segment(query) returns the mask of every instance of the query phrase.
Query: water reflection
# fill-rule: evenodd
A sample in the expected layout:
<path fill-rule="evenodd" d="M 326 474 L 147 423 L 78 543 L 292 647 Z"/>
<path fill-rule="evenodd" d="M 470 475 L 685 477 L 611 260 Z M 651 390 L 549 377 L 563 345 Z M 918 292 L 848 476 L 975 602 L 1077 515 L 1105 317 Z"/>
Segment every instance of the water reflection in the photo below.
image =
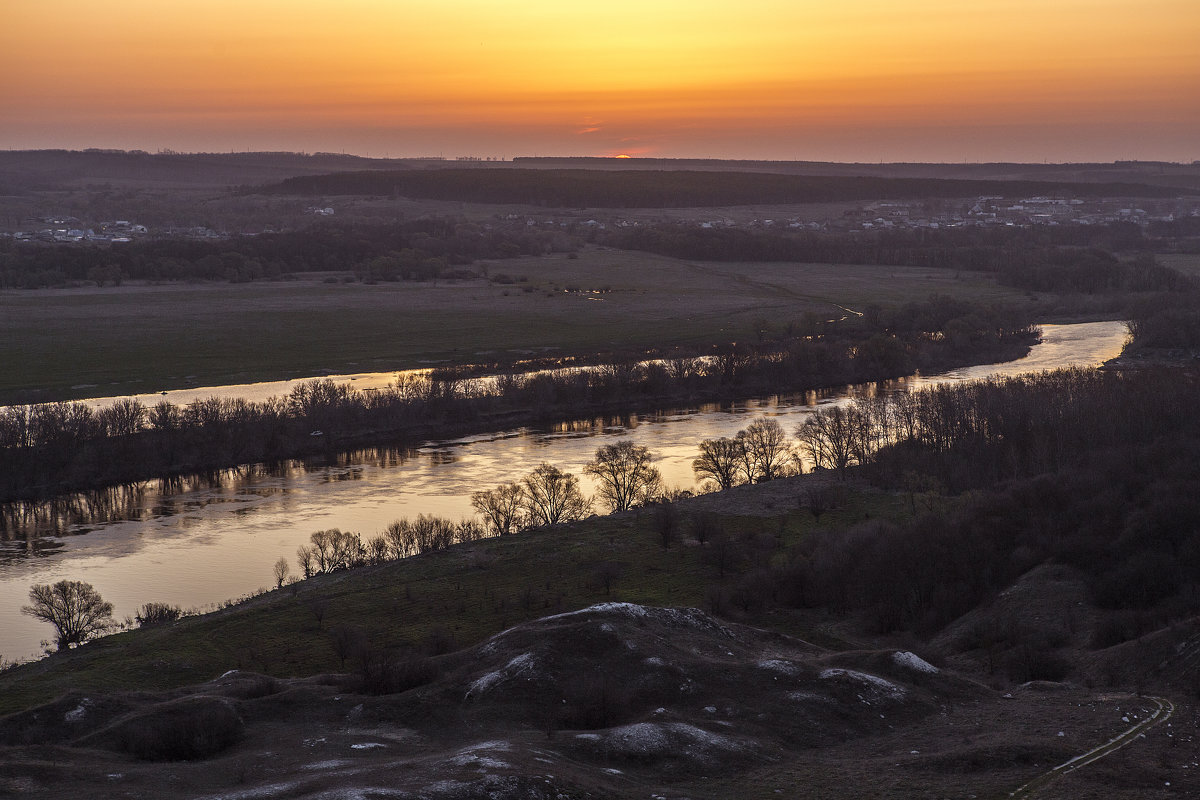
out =
<path fill-rule="evenodd" d="M 18 613 L 31 584 L 74 578 L 92 583 L 122 618 L 150 600 L 197 608 L 271 584 L 271 565 L 281 556 L 292 560 L 297 547 L 315 530 L 337 527 L 373 536 L 398 517 L 427 513 L 456 519 L 471 514 L 470 493 L 521 477 L 545 460 L 578 475 L 603 437 L 626 436 L 652 450 L 668 487 L 694 488 L 691 465 L 699 440 L 732 435 L 760 416 L 774 417 L 790 432 L 815 408 L 856 396 L 868 396 L 1000 372 L 1015 373 L 1059 366 L 1096 364 L 1117 354 L 1125 338 L 1122 323 L 1094 323 L 1083 326 L 1047 326 L 1046 341 L 1026 360 L 948 374 L 735 402 L 709 403 L 642 414 L 593 416 L 541 427 L 532 426 L 424 444 L 420 448 L 370 447 L 315 458 L 246 465 L 216 472 L 149 481 L 62 497 L 45 502 L 0 505 L 0 656 L 22 658 L 35 653 L 46 626 Z"/>

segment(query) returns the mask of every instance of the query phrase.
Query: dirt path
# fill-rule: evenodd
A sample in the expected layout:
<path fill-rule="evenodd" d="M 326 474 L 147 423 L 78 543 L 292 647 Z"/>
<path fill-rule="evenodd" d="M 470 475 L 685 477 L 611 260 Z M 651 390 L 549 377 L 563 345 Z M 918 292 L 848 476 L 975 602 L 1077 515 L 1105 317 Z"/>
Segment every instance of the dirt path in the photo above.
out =
<path fill-rule="evenodd" d="M 1142 736 L 1145 732 L 1170 718 L 1174 711 L 1174 706 L 1168 699 L 1159 697 L 1150 697 L 1158 706 L 1154 713 L 1107 742 L 1089 751 L 1075 757 L 1038 776 L 1008 795 L 1012 798 L 1025 798 L 1033 796 L 1037 791 L 1063 776 L 1092 763 L 1130 744 Z"/>

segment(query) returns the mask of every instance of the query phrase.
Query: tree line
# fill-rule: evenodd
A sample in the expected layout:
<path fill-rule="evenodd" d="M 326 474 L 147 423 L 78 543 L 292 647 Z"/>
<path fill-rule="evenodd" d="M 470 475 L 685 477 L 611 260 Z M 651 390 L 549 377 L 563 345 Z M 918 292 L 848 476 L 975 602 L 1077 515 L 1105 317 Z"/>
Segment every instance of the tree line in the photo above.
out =
<path fill-rule="evenodd" d="M 205 280 L 239 282 L 279 279 L 299 272 L 352 271 L 363 281 L 431 280 L 482 259 L 501 259 L 575 250 L 579 243 L 563 231 L 533 228 L 517 222 L 498 220 L 485 224 L 446 217 L 430 217 L 387 224 L 324 222 L 300 230 L 237 237 L 222 241 L 204 241 L 179 238 L 146 240 L 115 244 L 27 244 L 0 239 L 0 289 L 53 287 L 76 282 L 115 283 L 130 279 L 156 281 Z"/>
<path fill-rule="evenodd" d="M 1120 222 L 1103 225 L 1026 228 L 972 228 L 895 230 L 845 233 L 707 228 L 671 223 L 613 230 L 601 238 L 610 246 L 693 260 L 831 263 L 921 267 L 994 273 L 1002 284 L 1031 291 L 1092 294 L 1110 292 L 1172 292 L 1196 289 L 1194 280 L 1155 261 L 1151 249 L 1159 245 L 1133 223 Z M 1117 251 L 1138 253 L 1137 257 L 1123 260 L 1116 257 Z"/>
<path fill-rule="evenodd" d="M 994 378 L 858 400 L 812 415 L 797 432 L 803 447 L 818 467 L 842 472 L 855 465 L 889 486 L 900 486 L 911 472 L 930 474 L 952 493 L 1078 465 L 1079 459 L 1101 447 L 1131 447 L 1157 439 L 1171 432 L 1195 428 L 1195 402 L 1200 399 L 1200 389 L 1192 376 L 1181 376 L 1170 370 L 1107 371 L 1088 369 L 1072 369 L 1002 378 Z"/>
<path fill-rule="evenodd" d="M 820 335 L 790 334 L 773 341 L 721 347 L 707 354 L 644 362 L 609 363 L 597 367 L 530 374 L 501 374 L 489 383 L 470 379 L 468 371 L 448 367 L 424 375 L 402 374 L 392 386 L 376 391 L 359 391 L 325 380 L 302 383 L 287 395 L 258 402 L 215 397 L 180 406 L 164 400 L 150 406 L 129 398 L 98 411 L 79 401 L 0 408 L 0 501 L 41 499 L 69 491 L 311 455 L 332 455 L 357 443 L 374 442 L 601 413 L 857 383 L 975 363 L 1014 358 L 1024 353 L 1038 334 L 1018 311 L 935 298 L 894 312 L 875 311 L 855 333 L 832 330 Z"/>
<path fill-rule="evenodd" d="M 991 195 L 1022 196 L 1065 194 L 1074 197 L 1176 197 L 1190 192 L 1186 189 L 1122 183 L 1059 183 L 1044 181 L 1013 181 L 849 176 L 809 176 L 765 173 L 687 170 L 655 170 L 515 169 L 456 169 L 346 172 L 292 177 L 277 184 L 245 190 L 261 193 L 310 196 L 359 195 L 392 196 L 485 203 L 509 203 L 553 207 L 598 208 L 671 208 L 930 198 L 972 198 Z"/>

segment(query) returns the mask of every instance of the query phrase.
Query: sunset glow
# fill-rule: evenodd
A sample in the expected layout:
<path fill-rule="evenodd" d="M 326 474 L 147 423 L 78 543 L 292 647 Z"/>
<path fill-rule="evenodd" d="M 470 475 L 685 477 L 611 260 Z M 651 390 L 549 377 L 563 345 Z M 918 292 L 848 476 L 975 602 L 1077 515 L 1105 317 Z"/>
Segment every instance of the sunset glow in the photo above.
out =
<path fill-rule="evenodd" d="M 280 149 L 406 156 L 628 155 L 880 161 L 1200 159 L 1200 5 L 1193 0 L 1148 0 L 1133 6 L 1108 0 L 1066 0 L 980 5 L 934 0 L 906 4 L 860 0 L 836 4 L 770 0 L 732 5 L 707 0 L 603 3 L 349 0 L 335 4 L 310 0 L 62 2 L 51 6 L 20 0 L 7 6 L 0 38 L 0 147 L 102 147 L 191 150 Z"/>

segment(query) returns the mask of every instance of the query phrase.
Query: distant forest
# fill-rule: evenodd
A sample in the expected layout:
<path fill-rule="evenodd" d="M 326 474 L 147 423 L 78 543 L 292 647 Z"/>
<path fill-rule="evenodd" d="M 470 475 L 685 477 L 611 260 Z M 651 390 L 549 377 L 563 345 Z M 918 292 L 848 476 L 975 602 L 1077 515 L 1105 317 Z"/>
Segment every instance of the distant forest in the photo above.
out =
<path fill-rule="evenodd" d="M 430 280 L 480 259 L 501 259 L 576 249 L 579 243 L 560 231 L 532 229 L 525 225 L 485 226 L 448 218 L 425 218 L 388 225 L 350 224 L 325 222 L 297 231 L 240 237 L 218 242 L 181 239 L 139 241 L 114 245 L 30 245 L 0 241 L 0 288 L 36 288 L 60 286 L 74 282 L 119 283 L 123 280 L 208 280 L 242 282 L 279 278 L 297 272 L 355 271 L 362 280 Z"/>
<path fill-rule="evenodd" d="M 1196 194 L 1194 189 L 1126 183 L 1064 183 L 1040 181 L 954 180 L 933 179 L 787 175 L 737 172 L 676 171 L 605 171 L 578 169 L 441 169 L 434 171 L 369 171 L 293 177 L 271 186 L 244 189 L 249 193 L 308 195 L 374 195 L 484 203 L 520 204 L 556 208 L 678 208 L 898 199 L 978 197 L 989 195 L 1042 195 L 1066 193 L 1074 197 L 1093 198 L 1116 196 L 1162 198 Z"/>
<path fill-rule="evenodd" d="M 1151 241 L 1136 224 L 1115 223 L 1103 226 L 1066 226 L 1031 228 L 966 228 L 937 230 L 921 229 L 839 234 L 722 228 L 704 229 L 675 223 L 616 230 L 600 238 L 608 246 L 694 260 L 828 263 L 911 266 L 996 273 L 1003 284 L 1033 291 L 1093 294 L 1112 291 L 1177 291 L 1193 288 L 1190 278 L 1157 264 L 1150 252 Z M 1135 260 L 1119 260 L 1113 252 L 1142 252 Z"/>
<path fill-rule="evenodd" d="M 1194 289 L 1194 281 L 1155 262 L 1151 252 L 1167 244 L 1132 223 L 1057 227 L 926 229 L 845 233 L 707 228 L 674 223 L 602 230 L 573 223 L 552 229 L 529 226 L 518 220 L 484 224 L 444 217 L 383 224 L 322 222 L 301 230 L 213 242 L 179 239 L 132 242 L 119 245 L 30 245 L 0 240 L 0 288 L 44 288 L 83 282 L 119 284 L 122 280 L 210 280 L 236 282 L 279 279 L 298 272 L 351 271 L 362 281 L 428 280 L 470 276 L 464 269 L 479 259 L 500 259 L 577 250 L 587 242 L 692 260 L 833 263 L 923 267 L 996 273 L 1001 283 L 1030 291 L 1068 293 L 1180 291 Z M 1133 258 L 1117 258 L 1113 253 L 1138 254 Z"/>

